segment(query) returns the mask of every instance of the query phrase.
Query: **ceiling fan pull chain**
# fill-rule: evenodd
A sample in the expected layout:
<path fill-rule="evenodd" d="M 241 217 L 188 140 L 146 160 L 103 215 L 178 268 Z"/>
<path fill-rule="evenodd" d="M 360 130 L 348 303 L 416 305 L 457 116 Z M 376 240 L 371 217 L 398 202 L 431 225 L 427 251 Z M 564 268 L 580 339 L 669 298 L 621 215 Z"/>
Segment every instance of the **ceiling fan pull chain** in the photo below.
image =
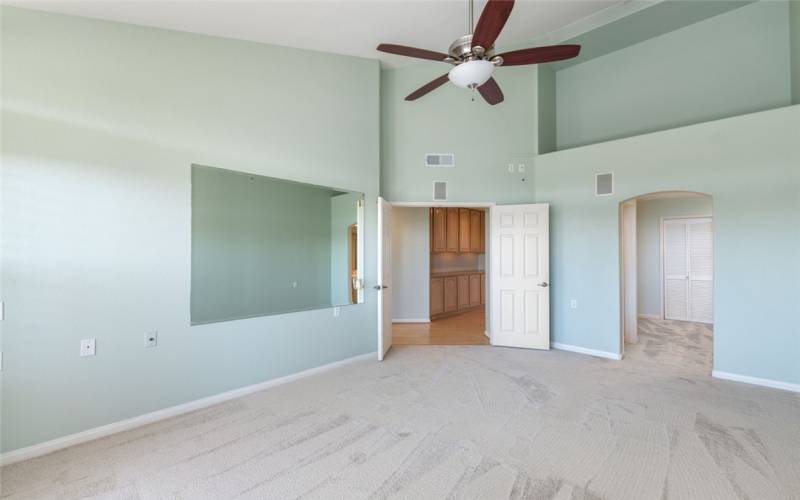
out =
<path fill-rule="evenodd" d="M 474 0 L 468 0 L 469 4 L 469 21 L 468 25 L 469 29 L 469 34 L 473 34 L 474 30 L 474 14 L 473 10 L 474 6 Z"/>

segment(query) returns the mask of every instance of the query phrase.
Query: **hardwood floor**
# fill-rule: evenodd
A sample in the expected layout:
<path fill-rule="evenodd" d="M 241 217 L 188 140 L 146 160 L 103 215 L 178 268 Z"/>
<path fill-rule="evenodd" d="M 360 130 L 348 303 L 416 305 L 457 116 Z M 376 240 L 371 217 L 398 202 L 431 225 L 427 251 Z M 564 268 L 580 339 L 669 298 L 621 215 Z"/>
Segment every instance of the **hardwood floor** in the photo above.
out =
<path fill-rule="evenodd" d="M 393 323 L 393 345 L 480 345 L 489 344 L 488 339 L 485 335 L 485 311 L 481 307 L 458 315 L 432 321 L 431 323 Z"/>

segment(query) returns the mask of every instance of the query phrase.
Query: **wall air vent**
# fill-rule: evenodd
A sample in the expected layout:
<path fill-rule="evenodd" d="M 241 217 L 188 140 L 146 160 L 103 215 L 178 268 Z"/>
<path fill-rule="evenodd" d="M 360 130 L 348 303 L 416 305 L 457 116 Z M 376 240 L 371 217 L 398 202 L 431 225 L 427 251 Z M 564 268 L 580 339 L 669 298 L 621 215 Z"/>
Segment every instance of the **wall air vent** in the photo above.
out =
<path fill-rule="evenodd" d="M 433 181 L 433 201 L 446 201 L 447 197 L 447 183 L 443 181 Z"/>
<path fill-rule="evenodd" d="M 600 173 L 595 175 L 595 195 L 600 196 L 613 195 L 614 191 L 613 186 L 613 173 Z"/>
<path fill-rule="evenodd" d="M 454 154 L 450 153 L 444 154 L 436 154 L 430 153 L 425 155 L 425 167 L 455 167 L 455 158 Z"/>

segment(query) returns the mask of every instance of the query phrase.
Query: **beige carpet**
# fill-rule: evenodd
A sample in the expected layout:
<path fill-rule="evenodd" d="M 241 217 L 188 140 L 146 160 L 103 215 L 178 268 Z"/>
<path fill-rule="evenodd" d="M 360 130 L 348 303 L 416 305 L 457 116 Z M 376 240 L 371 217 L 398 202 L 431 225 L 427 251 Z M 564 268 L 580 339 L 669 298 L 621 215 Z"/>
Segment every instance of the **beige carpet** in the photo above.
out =
<path fill-rule="evenodd" d="M 800 499 L 800 395 L 712 379 L 694 361 L 683 368 L 674 361 L 679 348 L 670 340 L 671 330 L 660 325 L 643 334 L 641 344 L 629 347 L 627 360 L 618 362 L 558 351 L 543 352 L 478 346 L 414 346 L 394 348 L 385 362 L 362 362 L 230 402 L 5 468 L 2 472 L 2 496 L 14 498 L 106 498 L 130 499 L 283 498 L 354 499 L 364 498 L 601 499 L 759 499 Z M 685 334 L 674 342 L 688 342 Z"/>

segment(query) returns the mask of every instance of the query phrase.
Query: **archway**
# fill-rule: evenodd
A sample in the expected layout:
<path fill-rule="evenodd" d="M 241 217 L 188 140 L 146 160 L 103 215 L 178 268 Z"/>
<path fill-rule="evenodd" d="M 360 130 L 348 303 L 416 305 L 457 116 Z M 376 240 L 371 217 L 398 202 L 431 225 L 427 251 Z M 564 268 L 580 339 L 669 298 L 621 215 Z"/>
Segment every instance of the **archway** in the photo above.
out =
<path fill-rule="evenodd" d="M 624 200 L 619 205 L 620 271 L 620 351 L 626 359 L 644 363 L 653 363 L 710 374 L 713 354 L 713 277 L 714 261 L 713 198 L 710 194 L 687 191 L 665 191 L 648 193 Z"/>

